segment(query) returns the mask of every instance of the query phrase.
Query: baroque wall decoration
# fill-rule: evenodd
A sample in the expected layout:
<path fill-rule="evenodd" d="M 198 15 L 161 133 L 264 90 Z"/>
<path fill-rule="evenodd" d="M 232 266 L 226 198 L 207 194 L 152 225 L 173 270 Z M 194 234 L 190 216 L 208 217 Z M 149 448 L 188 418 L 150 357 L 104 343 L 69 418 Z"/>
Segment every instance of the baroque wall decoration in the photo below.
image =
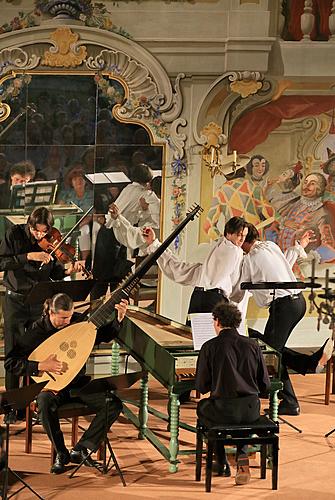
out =
<path fill-rule="evenodd" d="M 91 0 L 69 1 L 59 1 L 53 0 L 49 1 L 41 0 L 35 0 L 35 6 L 34 10 L 29 12 L 21 11 L 10 21 L 0 26 L 0 34 L 32 27 L 40 26 L 43 21 L 51 18 L 62 19 L 66 22 L 71 19 L 81 21 L 84 25 L 116 33 L 127 38 L 131 38 L 131 36 L 124 28 L 116 26 L 112 21 L 111 13 L 102 2 L 92 2 Z"/>
<path fill-rule="evenodd" d="M 45 52 L 41 63 L 46 66 L 57 67 L 73 67 L 80 66 L 83 62 L 87 55 L 86 47 L 77 43 L 79 36 L 78 34 L 74 33 L 67 27 L 61 27 L 51 34 L 50 38 L 53 42 L 53 46 Z"/>
<path fill-rule="evenodd" d="M 34 35 L 36 42 L 33 46 L 30 42 L 29 27 L 22 29 L 19 47 L 14 32 L 7 32 L 5 46 L 0 44 L 0 65 L 3 75 L 9 71 L 32 72 L 47 68 L 48 74 L 55 72 L 59 69 L 74 68 L 77 74 L 92 74 L 102 93 L 109 101 L 114 116 L 119 122 L 139 124 L 150 133 L 152 144 L 167 145 L 166 159 L 170 167 L 171 177 L 172 224 L 177 225 L 185 210 L 186 190 L 185 177 L 187 173 L 185 157 L 185 148 L 186 134 L 181 130 L 188 124 L 182 116 L 182 96 L 180 84 L 185 75 L 178 74 L 172 86 L 168 76 L 158 61 L 142 47 L 131 40 L 103 30 L 99 31 L 86 25 L 73 25 L 72 21 L 65 20 L 61 29 L 54 26 L 41 18 L 40 28 L 35 28 Z M 108 82 L 120 81 L 125 90 L 124 97 L 118 96 L 114 86 Z M 41 43 L 38 42 L 38 29 L 41 29 Z M 180 238 L 174 245 L 180 249 Z"/>

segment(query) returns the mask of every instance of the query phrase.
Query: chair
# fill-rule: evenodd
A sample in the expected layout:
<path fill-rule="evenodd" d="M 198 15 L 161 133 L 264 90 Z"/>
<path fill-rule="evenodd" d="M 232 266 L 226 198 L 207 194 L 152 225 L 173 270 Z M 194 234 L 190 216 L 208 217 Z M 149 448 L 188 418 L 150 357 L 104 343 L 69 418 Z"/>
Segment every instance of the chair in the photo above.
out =
<path fill-rule="evenodd" d="M 197 428 L 196 463 L 196 482 L 201 480 L 202 457 L 203 449 L 203 441 L 207 440 L 205 492 L 211 492 L 212 469 L 214 448 L 215 442 L 219 439 L 225 445 L 237 446 L 238 445 L 260 445 L 261 459 L 261 479 L 266 479 L 266 463 L 267 445 L 270 445 L 272 449 L 272 489 L 276 491 L 278 484 L 278 459 L 279 439 L 278 435 L 279 429 L 278 423 L 271 420 L 263 414 L 257 421 L 252 424 L 226 425 L 221 425 L 210 428 L 207 428 L 198 421 Z"/>
<path fill-rule="evenodd" d="M 138 306 L 140 301 L 144 301 L 151 300 L 156 301 L 157 297 L 158 270 L 157 264 L 153 264 L 141 280 L 140 286 L 133 290 L 131 294 L 135 306 Z M 138 255 L 135 259 L 135 268 L 139 265 L 145 257 L 139 257 Z"/>
<path fill-rule="evenodd" d="M 84 404 L 80 403 L 70 403 L 59 407 L 58 412 L 59 418 L 62 419 L 71 420 L 71 446 L 73 447 L 76 443 L 78 441 L 79 417 L 91 415 L 96 414 Z M 25 440 L 25 453 L 32 453 L 32 435 L 33 429 L 32 416 L 34 411 L 36 411 L 36 404 L 32 403 L 29 407 L 26 408 L 26 417 Z M 53 447 L 51 444 L 51 463 L 53 463 L 55 458 L 55 452 Z"/>
<path fill-rule="evenodd" d="M 79 397 L 81 393 L 90 394 L 100 392 L 105 392 L 106 416 L 107 423 L 107 410 L 112 394 L 115 390 L 120 390 L 129 388 L 139 380 L 145 376 L 145 371 L 125 374 L 95 379 L 91 381 L 82 388 L 77 390 Z M 71 447 L 74 447 L 78 440 L 78 420 L 80 416 L 95 415 L 95 411 L 91 409 L 83 403 L 77 402 L 72 402 L 58 407 L 58 414 L 59 418 L 72 419 Z M 102 451 L 103 457 L 103 463 L 102 467 L 96 467 L 105 475 L 114 465 L 124 486 L 126 485 L 122 472 L 118 464 L 108 437 L 109 428 L 105 427 L 105 438 L 98 451 L 98 460 Z M 30 454 L 32 447 L 32 406 L 26 407 L 26 430 L 25 451 Z M 83 464 L 85 460 L 72 471 L 69 477 L 72 478 Z M 51 444 L 51 464 L 53 464 L 55 459 L 55 450 Z M 108 462 L 106 456 L 108 450 L 110 454 Z M 113 464 L 109 467 L 112 460 Z M 92 450 L 88 456 L 91 456 Z"/>

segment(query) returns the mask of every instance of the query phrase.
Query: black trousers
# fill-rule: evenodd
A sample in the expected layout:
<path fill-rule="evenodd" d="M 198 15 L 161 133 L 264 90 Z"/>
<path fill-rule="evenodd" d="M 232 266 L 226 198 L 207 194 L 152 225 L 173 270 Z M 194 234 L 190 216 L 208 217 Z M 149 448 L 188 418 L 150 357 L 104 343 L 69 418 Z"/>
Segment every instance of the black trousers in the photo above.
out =
<path fill-rule="evenodd" d="M 209 428 L 222 424 L 246 424 L 255 422 L 260 417 L 260 401 L 257 395 L 251 395 L 242 397 L 234 398 L 217 399 L 209 398 L 200 400 L 197 407 L 197 414 L 200 422 Z M 226 462 L 225 449 L 221 442 L 217 440 L 216 445 L 216 454 L 218 463 L 222 465 Z M 236 452 L 236 457 L 247 452 L 247 446 L 238 446 Z"/>
<path fill-rule="evenodd" d="M 42 303 L 31 305 L 25 304 L 25 296 L 17 294 L 10 294 L 6 292 L 4 303 L 4 325 L 5 355 L 7 355 L 14 347 L 18 338 L 24 335 L 27 327 L 41 316 L 43 305 Z M 5 379 L 5 385 L 7 390 L 13 389 L 19 387 L 19 381 L 20 377 L 6 370 Z"/>
<path fill-rule="evenodd" d="M 306 309 L 306 303 L 303 296 L 300 292 L 299 294 L 286 296 L 282 298 L 278 298 L 272 301 L 269 310 L 269 317 L 264 332 L 264 341 L 272 347 L 283 353 L 285 345 L 290 335 L 294 328 L 304 316 Z M 287 367 L 285 364 L 285 357 L 282 358 L 282 368 L 281 379 L 283 383 L 283 388 L 281 394 L 284 404 L 290 406 L 298 406 L 298 402 L 288 374 Z"/>
<path fill-rule="evenodd" d="M 304 354 L 286 347 L 284 347 L 282 351 L 282 363 L 287 367 L 291 369 L 300 374 L 305 375 L 310 369 L 314 369 L 312 357 L 311 355 Z M 248 329 L 250 337 L 259 339 L 265 342 L 264 338 L 264 334 L 260 332 L 249 327 Z"/>
<path fill-rule="evenodd" d="M 203 290 L 197 287 L 193 291 L 191 296 L 188 310 L 188 314 L 195 313 L 205 313 L 212 312 L 213 308 L 220 302 L 223 301 L 228 302 L 228 299 L 217 289 Z"/>
<path fill-rule="evenodd" d="M 40 393 L 37 398 L 38 410 L 42 424 L 57 453 L 64 453 L 66 450 L 63 434 L 61 430 L 57 411 L 59 407 L 65 404 L 73 402 L 86 404 L 96 414 L 88 428 L 81 437 L 77 444 L 88 449 L 96 451 L 103 440 L 105 435 L 106 425 L 109 429 L 112 424 L 117 418 L 122 410 L 122 403 L 120 399 L 114 395 L 108 405 L 107 420 L 106 417 L 106 397 L 105 393 L 90 394 L 72 397 L 69 389 L 65 389 L 56 394 L 48 391 Z"/>

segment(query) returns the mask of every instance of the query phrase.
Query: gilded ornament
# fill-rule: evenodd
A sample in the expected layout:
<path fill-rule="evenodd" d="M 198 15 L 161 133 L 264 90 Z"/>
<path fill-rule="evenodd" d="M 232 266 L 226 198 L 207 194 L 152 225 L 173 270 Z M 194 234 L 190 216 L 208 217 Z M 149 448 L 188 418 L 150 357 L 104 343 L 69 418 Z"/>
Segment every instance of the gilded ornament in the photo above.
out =
<path fill-rule="evenodd" d="M 57 29 L 50 37 L 54 46 L 44 53 L 44 57 L 42 61 L 42 65 L 54 67 L 73 67 L 81 65 L 85 59 L 87 54 L 86 47 L 82 46 L 77 47 L 77 43 L 79 36 L 77 33 L 73 33 L 69 27 L 63 27 Z"/>
<path fill-rule="evenodd" d="M 11 110 L 10 106 L 6 103 L 2 102 L 2 99 L 6 99 L 7 95 L 7 93 L 3 93 L 3 91 L 1 91 L 0 98 L 0 123 L 6 120 L 9 116 L 11 112 Z M 0 79 L 0 89 L 4 88 L 3 87 L 4 82 L 10 79 L 15 79 L 16 75 L 12 70 L 11 72 L 5 75 L 1 78 Z"/>
<path fill-rule="evenodd" d="M 222 127 L 216 123 L 214 122 L 209 122 L 201 131 L 201 135 L 206 137 L 206 140 L 205 147 L 214 146 L 221 143 Z"/>
<path fill-rule="evenodd" d="M 10 114 L 11 113 L 11 109 L 9 105 L 5 103 L 0 102 L 0 123 L 6 120 Z"/>
<path fill-rule="evenodd" d="M 249 95 L 256 94 L 262 87 L 262 82 L 257 81 L 250 79 L 248 80 L 238 80 L 231 83 L 230 82 L 230 87 L 232 91 L 237 93 L 240 94 L 242 98 L 248 97 Z"/>

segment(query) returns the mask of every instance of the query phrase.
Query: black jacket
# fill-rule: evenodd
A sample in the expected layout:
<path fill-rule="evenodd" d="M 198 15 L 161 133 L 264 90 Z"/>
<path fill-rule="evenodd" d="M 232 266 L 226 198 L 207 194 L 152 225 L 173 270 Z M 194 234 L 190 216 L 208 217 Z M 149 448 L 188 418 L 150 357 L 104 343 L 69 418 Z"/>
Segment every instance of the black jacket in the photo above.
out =
<path fill-rule="evenodd" d="M 51 323 L 48 315 L 44 315 L 32 324 L 25 334 L 19 338 L 17 344 L 7 355 L 5 361 L 5 369 L 17 375 L 38 376 L 38 361 L 28 361 L 29 355 L 44 341 L 58 331 Z M 115 319 L 113 322 L 98 329 L 95 343 L 96 345 L 102 342 L 108 342 L 115 338 L 121 329 L 121 324 Z M 86 365 L 69 385 L 72 387 L 76 387 L 81 385 L 80 380 L 85 373 Z M 75 312 L 72 317 L 71 324 L 78 323 L 82 320 L 83 315 Z"/>

